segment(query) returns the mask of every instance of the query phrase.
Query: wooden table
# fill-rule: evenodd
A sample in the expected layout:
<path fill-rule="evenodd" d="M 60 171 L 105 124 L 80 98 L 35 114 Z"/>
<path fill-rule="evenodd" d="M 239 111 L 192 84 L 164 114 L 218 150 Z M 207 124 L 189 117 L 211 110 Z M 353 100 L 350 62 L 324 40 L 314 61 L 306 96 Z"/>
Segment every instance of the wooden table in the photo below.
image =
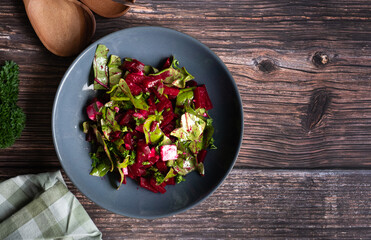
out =
<path fill-rule="evenodd" d="M 233 170 L 222 186 L 209 198 L 194 208 L 176 216 L 154 220 L 138 220 L 114 214 L 101 208 L 82 195 L 64 175 L 69 188 L 77 197 L 103 234 L 104 239 L 195 238 L 324 238 L 328 239 L 341 238 L 371 238 L 371 13 L 371 1 L 313 1 L 233 0 L 229 1 L 215 0 L 193 1 L 138 0 L 135 6 L 123 17 L 116 19 L 107 19 L 97 16 L 97 28 L 94 40 L 123 28 L 147 25 L 169 27 L 193 36 L 208 46 L 224 61 L 234 77 L 242 97 L 244 110 L 244 134 L 242 148 Z M 13 147 L 0 151 L 0 179 L 5 179 L 21 174 L 36 173 L 61 169 L 52 141 L 51 126 L 51 113 L 54 96 L 61 78 L 73 59 L 58 57 L 47 51 L 40 42 L 30 25 L 22 1 L 2 0 L 0 4 L 0 65 L 6 60 L 13 60 L 20 65 L 20 89 L 19 104 L 27 115 L 27 124 L 21 137 Z"/>

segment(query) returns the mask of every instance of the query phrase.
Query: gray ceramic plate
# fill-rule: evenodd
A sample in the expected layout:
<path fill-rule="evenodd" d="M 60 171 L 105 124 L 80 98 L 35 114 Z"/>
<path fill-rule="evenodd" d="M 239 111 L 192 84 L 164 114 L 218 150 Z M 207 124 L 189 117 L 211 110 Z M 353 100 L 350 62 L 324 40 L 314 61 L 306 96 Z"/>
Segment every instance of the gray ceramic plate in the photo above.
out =
<path fill-rule="evenodd" d="M 66 72 L 57 91 L 53 108 L 52 119 L 53 138 L 57 154 L 64 169 L 70 179 L 83 194 L 102 207 L 116 213 L 130 217 L 143 218 L 155 218 L 169 216 L 186 210 L 194 206 L 212 194 L 226 177 L 231 170 L 238 155 L 243 133 L 243 116 L 241 100 L 233 78 L 224 64 L 210 49 L 190 36 L 170 29 L 158 27 L 137 27 L 119 31 L 104 37 L 91 45 L 79 55 Z M 113 187 L 108 177 L 102 179 L 88 175 L 91 169 L 91 160 L 89 156 L 90 147 L 81 128 L 82 122 L 87 119 L 84 107 L 88 101 L 97 94 L 87 86 L 91 83 L 90 72 L 96 47 L 98 43 L 105 44 L 110 50 L 109 54 L 113 54 L 123 57 L 135 58 L 149 65 L 158 66 L 160 62 L 172 55 L 194 76 L 197 82 L 206 84 L 209 94 L 214 106 L 210 113 L 214 120 L 215 131 L 214 136 L 215 144 L 219 149 L 209 151 L 205 161 L 205 176 L 201 177 L 198 173 L 194 172 L 186 176 L 186 181 L 174 186 L 167 186 L 166 194 L 156 194 L 142 188 L 134 181 L 128 178 L 128 183 L 117 190 Z"/>

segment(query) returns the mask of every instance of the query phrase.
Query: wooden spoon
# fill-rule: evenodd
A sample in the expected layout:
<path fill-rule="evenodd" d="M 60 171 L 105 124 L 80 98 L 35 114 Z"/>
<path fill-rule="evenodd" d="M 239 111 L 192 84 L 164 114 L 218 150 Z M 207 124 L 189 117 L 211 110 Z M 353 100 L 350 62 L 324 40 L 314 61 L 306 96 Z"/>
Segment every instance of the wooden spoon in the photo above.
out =
<path fill-rule="evenodd" d="M 93 11 L 99 15 L 103 17 L 110 18 L 114 18 L 119 17 L 125 14 L 130 8 L 130 6 L 116 2 L 112 0 L 80 0 Z M 134 0 L 127 0 L 133 3 L 136 1 Z"/>
<path fill-rule="evenodd" d="M 72 56 L 77 54 L 89 43 L 95 32 L 96 24 L 93 13 L 83 4 L 76 0 L 23 0 L 28 17 L 36 33 L 41 41 L 47 49 L 56 55 L 61 56 Z"/>

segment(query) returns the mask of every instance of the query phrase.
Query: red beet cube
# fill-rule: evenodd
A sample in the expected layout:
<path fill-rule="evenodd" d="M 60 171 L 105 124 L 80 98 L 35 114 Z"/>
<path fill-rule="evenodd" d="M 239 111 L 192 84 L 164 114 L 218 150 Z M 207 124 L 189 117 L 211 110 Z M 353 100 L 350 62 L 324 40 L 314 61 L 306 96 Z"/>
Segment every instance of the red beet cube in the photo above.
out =
<path fill-rule="evenodd" d="M 209 110 L 213 108 L 213 106 L 210 99 L 207 91 L 205 85 L 201 85 L 194 90 L 194 94 L 195 106 L 197 108 L 203 108 L 207 110 Z"/>
<path fill-rule="evenodd" d="M 99 111 L 102 106 L 103 108 L 103 104 L 101 102 L 97 101 L 91 104 L 86 108 L 88 116 L 91 120 L 96 121 L 96 116 L 102 114 Z"/>

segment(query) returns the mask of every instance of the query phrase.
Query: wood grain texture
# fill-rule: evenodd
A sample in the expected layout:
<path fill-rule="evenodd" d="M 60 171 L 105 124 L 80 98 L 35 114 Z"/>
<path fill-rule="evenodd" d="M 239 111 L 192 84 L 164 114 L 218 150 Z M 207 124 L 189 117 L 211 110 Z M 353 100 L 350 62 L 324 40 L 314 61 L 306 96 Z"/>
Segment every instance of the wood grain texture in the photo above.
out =
<path fill-rule="evenodd" d="M 68 182 L 68 185 L 72 191 L 84 205 L 94 222 L 101 227 L 104 239 L 148 239 L 154 236 L 158 238 L 197 239 L 260 238 L 287 237 L 300 238 L 324 238 L 328 239 L 343 238 L 349 238 L 353 239 L 362 238 L 367 239 L 371 237 L 371 171 L 311 171 L 277 170 L 247 170 L 237 169 L 232 171 L 222 186 L 209 198 L 198 206 L 181 214 L 171 217 L 153 220 L 147 220 L 131 219 L 114 214 L 93 205 Z"/>
<path fill-rule="evenodd" d="M 227 239 L 264 238 L 268 239 L 277 238 L 285 239 L 290 238 L 323 239 L 371 239 L 371 172 L 363 170 L 356 171 L 306 170 L 250 170 L 234 169 L 222 186 L 210 197 L 199 205 L 190 210 L 172 217 L 150 220 L 128 218 L 108 212 L 93 203 L 80 193 L 64 174 L 68 186 L 82 204 L 103 234 L 103 239 L 151 239 L 155 237 L 159 239 Z M 0 173 L 0 180 L 4 178 L 4 173 Z"/>
<path fill-rule="evenodd" d="M 132 26 L 153 25 L 173 28 L 188 34 L 200 40 L 216 52 L 227 65 L 235 79 L 243 100 L 245 123 L 245 135 L 237 166 L 246 167 L 293 168 L 364 167 L 369 168 L 371 164 L 371 51 L 370 47 L 371 35 L 371 4 L 367 1 L 326 1 L 312 1 L 308 3 L 293 3 L 289 1 L 220 1 L 209 0 L 201 2 L 191 1 L 174 2 L 164 1 L 140 1 L 124 16 L 117 19 L 105 19 L 97 16 L 97 30 L 94 40 L 112 32 Z M 53 150 L 50 127 L 52 103 L 60 80 L 73 58 L 59 58 L 48 52 L 41 44 L 28 21 L 21 2 L 2 1 L 0 19 L 0 62 L 9 59 L 15 60 L 21 67 L 20 105 L 24 108 L 27 114 L 27 126 L 21 138 L 13 148 L 2 152 L 0 159 L 5 155 L 13 160 L 12 165 L 21 165 L 25 162 L 36 162 L 49 166 L 59 166 Z M 313 96 L 317 91 L 325 91 L 329 100 L 326 110 L 318 116 L 312 116 L 309 110 Z M 313 56 L 319 52 L 326 54 L 328 63 L 322 67 L 313 63 Z M 307 120 L 314 119 L 314 124 Z"/>

